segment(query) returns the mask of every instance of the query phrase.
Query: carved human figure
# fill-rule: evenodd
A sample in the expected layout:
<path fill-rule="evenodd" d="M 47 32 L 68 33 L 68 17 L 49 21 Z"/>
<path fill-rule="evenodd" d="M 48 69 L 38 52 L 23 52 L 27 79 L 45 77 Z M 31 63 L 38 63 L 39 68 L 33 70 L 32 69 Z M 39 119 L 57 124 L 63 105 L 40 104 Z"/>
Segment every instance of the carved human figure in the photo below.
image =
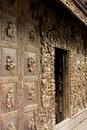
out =
<path fill-rule="evenodd" d="M 6 32 L 7 36 L 10 37 L 14 37 L 16 32 L 16 28 L 14 22 L 15 21 L 11 21 L 8 25 Z"/>
<path fill-rule="evenodd" d="M 10 123 L 8 128 L 6 129 L 9 130 L 16 130 L 14 123 Z"/>
<path fill-rule="evenodd" d="M 33 118 L 29 121 L 28 130 L 36 130 L 35 127 L 35 123 Z"/>
<path fill-rule="evenodd" d="M 35 59 L 32 57 L 28 57 L 28 63 L 29 71 L 32 72 L 34 71 L 35 67 Z"/>
<path fill-rule="evenodd" d="M 32 29 L 29 33 L 29 40 L 33 42 L 34 42 L 35 38 L 35 33 Z"/>
<path fill-rule="evenodd" d="M 6 69 L 10 71 L 10 70 L 14 69 L 15 65 L 16 66 L 11 57 L 11 56 L 8 55 L 6 59 Z"/>
<path fill-rule="evenodd" d="M 6 105 L 8 109 L 12 108 L 14 105 L 14 93 L 13 88 L 11 88 L 8 93 L 7 96 Z"/>

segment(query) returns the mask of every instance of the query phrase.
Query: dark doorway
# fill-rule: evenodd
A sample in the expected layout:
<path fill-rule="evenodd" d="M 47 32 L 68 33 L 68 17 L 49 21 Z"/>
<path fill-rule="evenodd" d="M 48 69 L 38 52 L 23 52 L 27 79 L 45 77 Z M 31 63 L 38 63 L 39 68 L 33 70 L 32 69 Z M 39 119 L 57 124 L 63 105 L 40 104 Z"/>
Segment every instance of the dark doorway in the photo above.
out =
<path fill-rule="evenodd" d="M 68 83 L 67 85 L 68 71 L 68 65 L 67 61 L 68 55 L 67 56 L 68 52 L 67 54 L 68 51 L 61 49 L 56 48 L 55 51 L 55 85 L 56 83 L 55 90 L 55 112 L 56 120 L 56 124 L 62 121 L 66 116 L 66 108 L 68 111 L 67 107 L 66 103 L 67 104 L 66 98 L 67 100 L 67 95 L 65 94 L 67 94 L 66 90 L 67 92 L 67 87 Z"/>

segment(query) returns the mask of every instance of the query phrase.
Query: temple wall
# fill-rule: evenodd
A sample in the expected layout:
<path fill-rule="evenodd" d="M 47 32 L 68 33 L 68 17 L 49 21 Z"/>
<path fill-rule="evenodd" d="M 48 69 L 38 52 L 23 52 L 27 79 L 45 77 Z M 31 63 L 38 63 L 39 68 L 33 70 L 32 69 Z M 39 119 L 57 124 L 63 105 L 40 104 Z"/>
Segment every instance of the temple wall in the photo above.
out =
<path fill-rule="evenodd" d="M 85 27 L 71 14 L 59 5 L 58 6 L 53 2 L 44 2 L 33 0 L 28 0 L 30 1 L 25 0 L 19 1 L 14 0 L 14 2 L 9 1 L 4 1 L 2 0 L 0 12 L 0 74 L 1 72 L 0 79 L 0 122 L 0 126 L 1 130 L 9 130 L 12 125 L 12 130 L 52 130 L 55 123 L 55 69 L 54 65 L 55 61 L 55 48 L 59 48 L 68 51 L 68 59 L 67 61 L 68 65 L 66 70 L 65 70 L 68 75 L 68 78 L 65 77 L 65 82 L 67 82 L 66 79 L 68 79 L 67 90 L 68 95 L 67 96 L 68 109 L 69 113 L 66 114 L 65 118 L 74 115 L 78 112 L 83 109 L 87 106 L 87 73 L 87 44 Z M 13 104 L 10 104 L 10 109 L 7 105 L 7 100 L 12 100 L 7 98 L 10 90 L 10 88 L 14 88 L 12 94 L 14 95 Z M 6 59 L 9 54 L 14 58 L 12 60 L 10 56 L 10 61 L 14 63 L 14 67 L 4 65 L 9 62 Z M 10 27 L 9 25 L 10 21 L 13 28 L 9 32 Z M 11 74 L 10 72 L 11 68 L 13 70 Z M 64 108 L 67 109 L 67 107 Z"/>

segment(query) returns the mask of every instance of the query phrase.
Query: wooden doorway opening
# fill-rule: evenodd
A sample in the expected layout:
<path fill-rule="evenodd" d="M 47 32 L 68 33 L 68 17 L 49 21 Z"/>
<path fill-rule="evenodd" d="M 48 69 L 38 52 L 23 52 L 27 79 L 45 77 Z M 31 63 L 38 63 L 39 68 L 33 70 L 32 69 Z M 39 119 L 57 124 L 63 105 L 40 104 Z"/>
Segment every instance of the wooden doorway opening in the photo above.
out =
<path fill-rule="evenodd" d="M 69 93 L 67 92 L 69 92 L 68 88 L 69 90 L 68 83 L 68 51 L 61 49 L 55 48 L 55 110 L 56 124 L 60 122 L 66 118 L 67 116 L 68 118 L 69 112 Z"/>

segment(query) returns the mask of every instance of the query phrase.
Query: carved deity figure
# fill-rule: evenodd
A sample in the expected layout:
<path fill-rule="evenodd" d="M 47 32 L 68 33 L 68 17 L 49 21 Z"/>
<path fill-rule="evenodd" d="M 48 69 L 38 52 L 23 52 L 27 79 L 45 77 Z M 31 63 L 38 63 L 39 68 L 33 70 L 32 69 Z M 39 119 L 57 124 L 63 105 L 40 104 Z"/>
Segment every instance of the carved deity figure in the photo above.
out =
<path fill-rule="evenodd" d="M 33 118 L 29 121 L 28 130 L 36 130 L 35 127 L 35 123 Z"/>
<path fill-rule="evenodd" d="M 35 38 L 35 34 L 33 30 L 32 29 L 29 33 L 29 40 L 33 42 L 34 42 Z"/>
<path fill-rule="evenodd" d="M 8 93 L 7 96 L 7 98 L 6 105 L 8 109 L 12 108 L 14 105 L 14 95 L 13 88 L 11 88 Z"/>
<path fill-rule="evenodd" d="M 16 130 L 14 123 L 10 123 L 8 129 L 6 130 Z"/>
<path fill-rule="evenodd" d="M 10 37 L 14 37 L 16 32 L 16 28 L 14 22 L 15 21 L 11 21 L 8 25 L 6 32 L 7 36 Z"/>
<path fill-rule="evenodd" d="M 12 69 L 14 69 L 15 65 L 15 64 L 12 59 L 11 56 L 7 56 L 6 61 L 6 69 L 10 71 Z"/>
<path fill-rule="evenodd" d="M 35 59 L 32 57 L 28 57 L 28 63 L 29 71 L 32 72 L 34 71 L 35 67 Z"/>

